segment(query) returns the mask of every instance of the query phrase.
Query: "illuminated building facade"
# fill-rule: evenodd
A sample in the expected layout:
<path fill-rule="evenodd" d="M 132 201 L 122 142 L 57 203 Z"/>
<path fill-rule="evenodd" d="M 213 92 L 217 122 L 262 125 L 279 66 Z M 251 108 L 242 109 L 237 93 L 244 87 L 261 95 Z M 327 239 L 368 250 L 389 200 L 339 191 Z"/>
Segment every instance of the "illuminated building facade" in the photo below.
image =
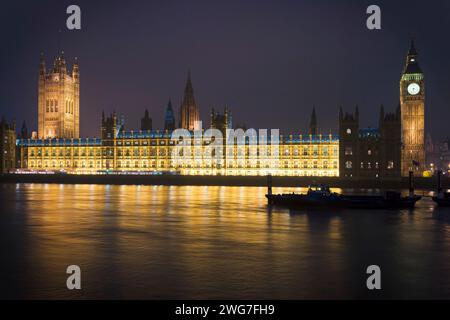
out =
<path fill-rule="evenodd" d="M 173 159 L 172 154 L 176 146 L 172 138 L 172 132 L 167 130 L 141 131 L 124 132 L 115 114 L 102 120 L 102 138 L 66 139 L 62 138 L 33 140 L 27 139 L 18 141 L 19 152 L 24 169 L 39 171 L 45 170 L 95 174 L 107 171 L 126 173 L 170 173 L 200 175 L 266 175 L 270 173 L 274 175 L 299 176 L 339 176 L 339 141 L 337 137 L 332 135 L 326 135 L 294 134 L 280 137 L 280 144 L 256 146 L 257 154 L 262 154 L 262 147 L 268 152 L 263 156 L 254 156 L 250 149 L 256 147 L 248 144 L 241 148 L 224 144 L 227 154 L 233 155 L 227 159 L 196 156 L 196 151 L 203 155 L 208 146 L 207 142 L 202 143 L 198 150 L 194 148 L 192 154 L 183 160 L 181 165 Z"/>
<path fill-rule="evenodd" d="M 44 58 L 41 55 L 38 86 L 38 139 L 59 138 L 79 138 L 79 92 L 80 88 L 79 69 L 77 61 L 75 60 L 71 73 L 68 72 L 64 56 L 62 54 L 55 59 L 53 67 L 49 72 L 47 72 Z"/>

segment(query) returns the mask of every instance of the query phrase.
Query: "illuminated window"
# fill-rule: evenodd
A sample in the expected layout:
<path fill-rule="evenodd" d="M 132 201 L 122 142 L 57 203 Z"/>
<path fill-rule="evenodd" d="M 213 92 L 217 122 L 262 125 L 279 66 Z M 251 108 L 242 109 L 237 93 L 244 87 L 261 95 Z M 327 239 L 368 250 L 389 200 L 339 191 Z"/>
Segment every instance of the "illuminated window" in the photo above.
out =
<path fill-rule="evenodd" d="M 353 153 L 352 152 L 352 148 L 350 147 L 345 147 L 345 155 L 352 155 Z"/>
<path fill-rule="evenodd" d="M 387 169 L 393 169 L 394 167 L 394 162 L 391 160 L 389 160 L 387 165 Z"/>
<path fill-rule="evenodd" d="M 352 161 L 346 161 L 345 166 L 347 169 L 351 169 L 352 167 Z"/>
<path fill-rule="evenodd" d="M 347 128 L 346 133 L 350 135 L 352 132 L 353 131 L 349 128 Z"/>
<path fill-rule="evenodd" d="M 368 149 L 367 153 L 368 155 L 372 155 L 372 153 L 371 149 Z"/>

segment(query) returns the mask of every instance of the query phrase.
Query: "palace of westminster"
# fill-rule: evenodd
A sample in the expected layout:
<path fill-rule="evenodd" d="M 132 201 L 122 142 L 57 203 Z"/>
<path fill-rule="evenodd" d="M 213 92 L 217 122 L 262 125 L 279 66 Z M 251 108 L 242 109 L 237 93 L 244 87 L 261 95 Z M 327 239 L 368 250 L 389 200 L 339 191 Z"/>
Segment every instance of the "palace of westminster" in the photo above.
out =
<path fill-rule="evenodd" d="M 412 169 L 418 177 L 423 174 L 425 162 L 424 113 L 424 77 L 417 60 L 417 53 L 412 41 L 400 80 L 400 104 L 392 114 L 380 108 L 378 129 L 360 128 L 358 107 L 350 113 L 339 110 L 339 135 L 319 133 L 316 115 L 313 108 L 308 132 L 280 135 L 278 144 L 267 146 L 270 150 L 256 159 L 252 159 L 254 153 L 249 152 L 250 145 L 244 146 L 245 152 L 232 152 L 232 159 L 224 164 L 193 156 L 180 165 L 171 159 L 175 142 L 170 139 L 175 128 L 183 128 L 191 131 L 196 130 L 200 119 L 199 108 L 195 100 L 190 73 L 187 78 L 183 99 L 178 113 L 175 112 L 169 100 L 162 130 L 152 130 L 152 122 L 147 110 L 141 121 L 141 129 L 134 131 L 125 131 L 123 119 L 114 114 L 106 116 L 102 113 L 101 138 L 81 138 L 79 134 L 80 120 L 79 116 L 80 78 L 78 62 L 74 62 L 72 70 L 68 70 L 63 54 L 56 58 L 52 67 L 48 69 L 42 56 L 39 70 L 38 91 L 38 131 L 30 137 L 24 124 L 17 139 L 15 124 L 7 123 L 3 118 L 0 123 L 0 173 L 12 172 L 60 172 L 84 174 L 117 173 L 149 174 L 164 173 L 198 175 L 244 175 L 327 176 L 331 177 L 396 179 L 406 175 Z M 231 111 L 226 108 L 223 113 L 211 112 L 210 127 L 225 132 L 233 127 Z"/>

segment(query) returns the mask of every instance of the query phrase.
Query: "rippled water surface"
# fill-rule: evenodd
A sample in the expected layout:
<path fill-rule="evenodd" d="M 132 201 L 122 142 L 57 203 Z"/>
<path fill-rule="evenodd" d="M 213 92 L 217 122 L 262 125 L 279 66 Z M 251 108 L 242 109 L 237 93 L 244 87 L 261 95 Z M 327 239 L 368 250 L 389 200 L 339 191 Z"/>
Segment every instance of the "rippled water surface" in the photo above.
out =
<path fill-rule="evenodd" d="M 414 211 L 353 210 L 336 212 L 317 210 L 291 212 L 285 209 L 268 209 L 264 195 L 267 189 L 260 187 L 59 185 L 54 184 L 0 184 L 0 198 L 1 298 L 80 298 L 175 299 L 182 298 L 269 299 L 426 298 L 450 298 L 450 209 L 436 208 L 428 197 L 420 201 Z M 366 267 L 372 264 L 380 265 L 382 273 L 382 291 L 370 292 L 366 289 Z M 82 291 L 66 290 L 66 266 L 79 265 L 82 271 Z M 301 189 L 273 188 L 277 192 Z"/>

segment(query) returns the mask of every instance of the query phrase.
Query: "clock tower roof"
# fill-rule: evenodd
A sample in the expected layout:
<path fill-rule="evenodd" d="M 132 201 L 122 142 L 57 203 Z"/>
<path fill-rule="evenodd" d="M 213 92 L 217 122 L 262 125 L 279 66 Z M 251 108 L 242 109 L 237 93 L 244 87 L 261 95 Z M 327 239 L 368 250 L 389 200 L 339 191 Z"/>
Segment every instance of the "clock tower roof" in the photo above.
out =
<path fill-rule="evenodd" d="M 415 48 L 414 41 L 415 40 L 411 40 L 410 49 L 409 48 L 408 56 L 417 56 L 418 54 Z"/>
<path fill-rule="evenodd" d="M 415 41 L 411 40 L 411 44 L 406 58 L 405 68 L 404 66 L 403 74 L 413 74 L 422 73 L 422 71 L 419 65 L 417 58 L 418 54 L 415 47 L 414 42 Z"/>

